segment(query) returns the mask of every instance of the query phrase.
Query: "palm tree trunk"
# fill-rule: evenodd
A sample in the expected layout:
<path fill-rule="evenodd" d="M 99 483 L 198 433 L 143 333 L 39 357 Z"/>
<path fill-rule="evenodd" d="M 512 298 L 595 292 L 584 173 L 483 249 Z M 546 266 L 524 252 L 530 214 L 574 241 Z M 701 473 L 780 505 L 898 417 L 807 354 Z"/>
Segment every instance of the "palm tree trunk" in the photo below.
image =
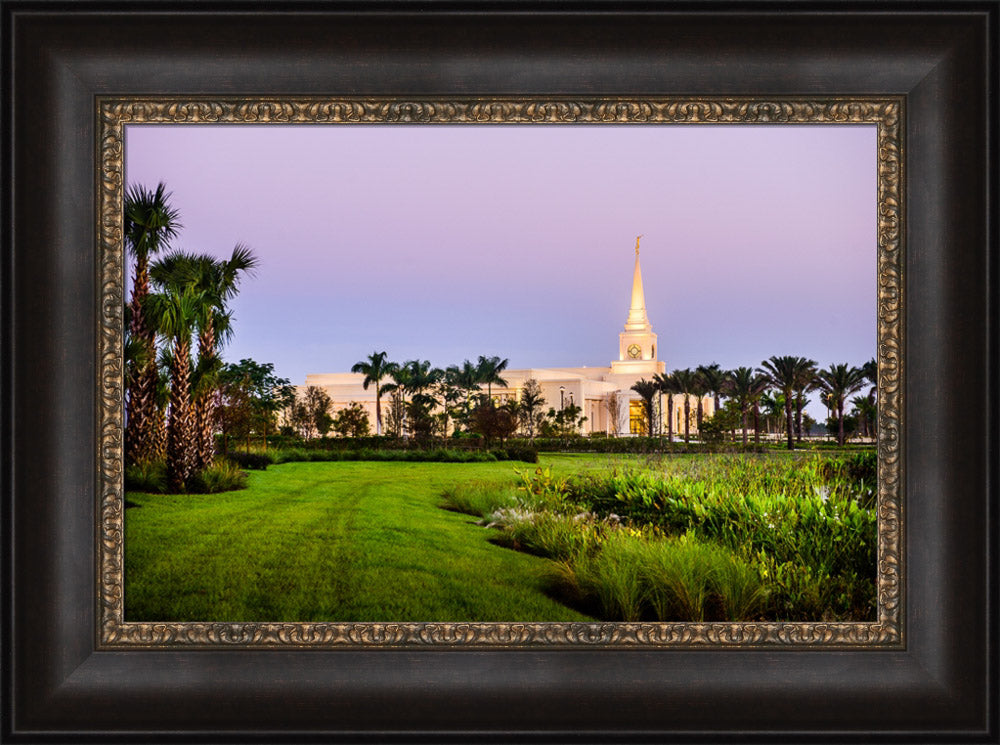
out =
<path fill-rule="evenodd" d="M 796 398 L 795 425 L 796 441 L 801 444 L 802 438 L 802 419 L 803 397 L 799 394 Z"/>
<path fill-rule="evenodd" d="M 129 332 L 130 338 L 143 342 L 146 357 L 141 368 L 133 370 L 127 381 L 128 387 L 127 423 L 125 437 L 125 462 L 134 463 L 152 458 L 155 450 L 154 431 L 151 418 L 154 414 L 157 383 L 155 348 L 155 333 L 147 327 L 143 310 L 143 300 L 149 293 L 148 258 L 140 251 L 136 258 L 132 295 L 130 305 L 131 314 Z"/>
<path fill-rule="evenodd" d="M 166 410 L 156 407 L 152 422 L 153 452 L 152 457 L 156 460 L 165 459 L 167 448 L 167 439 Z"/>
<path fill-rule="evenodd" d="M 192 461 L 190 384 L 189 355 L 189 341 L 179 337 L 175 342 L 170 397 L 170 415 L 167 436 L 167 477 L 169 490 L 175 493 L 183 491 L 191 470 Z"/>
<path fill-rule="evenodd" d="M 845 441 L 844 422 L 844 408 L 843 401 L 838 401 L 837 406 L 838 428 L 838 445 L 843 446 Z"/>
<path fill-rule="evenodd" d="M 748 437 L 747 433 L 748 421 L 748 413 L 745 405 L 742 410 L 742 443 L 744 447 L 748 444 Z"/>
<path fill-rule="evenodd" d="M 132 463 L 155 458 L 156 449 L 156 430 L 155 426 L 157 385 L 159 381 L 153 351 L 152 362 L 148 361 L 143 367 L 135 372 L 129 394 L 127 417 L 128 422 L 125 441 L 127 462 Z"/>
<path fill-rule="evenodd" d="M 194 455 L 191 469 L 196 472 L 202 470 L 210 465 L 214 459 L 214 449 L 215 399 L 210 390 L 201 393 L 193 403 L 193 423 L 195 439 Z M 215 356 L 215 338 L 213 325 L 210 321 L 199 335 L 199 357 L 207 363 L 206 369 L 208 369 Z"/>
<path fill-rule="evenodd" d="M 754 424 L 755 433 L 754 438 L 755 445 L 759 445 L 760 439 L 759 440 L 760 430 L 759 403 L 755 401 L 753 406 Z"/>
<path fill-rule="evenodd" d="M 668 393 L 667 396 L 668 418 L 668 441 L 672 443 L 673 439 L 673 401 L 672 394 Z"/>
<path fill-rule="evenodd" d="M 684 425 L 685 435 L 685 444 L 689 444 L 689 435 L 690 413 L 690 403 L 687 395 L 685 395 L 684 409 L 685 413 Z"/>
<path fill-rule="evenodd" d="M 790 393 L 786 395 L 785 404 L 786 425 L 787 445 L 787 449 L 792 450 L 794 449 L 794 434 L 793 429 L 794 427 L 791 398 Z"/>
<path fill-rule="evenodd" d="M 376 380 L 376 415 L 377 435 L 382 435 L 382 422 L 380 398 L 380 386 Z"/>

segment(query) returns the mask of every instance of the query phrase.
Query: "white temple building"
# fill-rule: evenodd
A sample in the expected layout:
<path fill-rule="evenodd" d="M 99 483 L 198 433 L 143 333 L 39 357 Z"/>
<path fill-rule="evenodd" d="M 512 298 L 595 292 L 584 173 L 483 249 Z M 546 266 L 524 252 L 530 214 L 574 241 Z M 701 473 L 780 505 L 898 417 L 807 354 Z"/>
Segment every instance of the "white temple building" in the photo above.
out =
<path fill-rule="evenodd" d="M 651 380 L 656 373 L 666 373 L 666 363 L 658 358 L 657 339 L 647 315 L 637 237 L 630 305 L 623 332 L 619 334 L 619 355 L 608 367 L 593 367 L 506 369 L 501 374 L 508 387 L 492 386 L 492 396 L 499 402 L 518 399 L 526 381 L 533 379 L 539 383 L 545 402 L 543 410 L 574 404 L 582 408 L 582 415 L 586 417 L 581 429 L 582 434 L 599 433 L 627 435 L 643 433 L 644 423 L 640 396 L 630 387 L 641 379 Z M 333 400 L 333 413 L 355 402 L 360 403 L 368 413 L 373 432 L 375 428 L 375 386 L 363 387 L 364 374 L 347 372 L 308 374 L 304 385 L 322 387 Z M 684 398 L 683 394 L 673 394 L 673 431 L 676 436 L 684 434 Z M 609 414 L 609 397 L 616 393 L 621 402 L 617 427 Z M 697 434 L 697 397 L 690 396 L 690 433 Z M 703 416 L 707 418 L 714 413 L 714 399 L 706 395 L 702 400 Z M 662 430 L 667 432 L 667 396 L 661 396 L 659 410 L 664 418 Z M 383 396 L 382 410 L 385 417 L 387 398 Z"/>

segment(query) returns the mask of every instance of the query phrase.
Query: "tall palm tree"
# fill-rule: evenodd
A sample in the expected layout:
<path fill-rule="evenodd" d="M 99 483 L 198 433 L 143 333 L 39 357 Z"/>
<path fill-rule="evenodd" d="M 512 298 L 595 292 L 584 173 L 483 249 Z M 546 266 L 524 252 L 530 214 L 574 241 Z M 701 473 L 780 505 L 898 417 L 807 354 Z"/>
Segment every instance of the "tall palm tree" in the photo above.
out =
<path fill-rule="evenodd" d="M 429 434 L 431 429 L 430 412 L 437 403 L 436 399 L 431 395 L 427 391 L 435 386 L 445 374 L 441 369 L 432 367 L 430 361 L 410 360 L 403 364 L 404 376 L 404 390 L 411 395 L 407 410 L 410 429 L 415 436 L 422 437 Z"/>
<path fill-rule="evenodd" d="M 771 384 L 765 377 L 766 385 L 765 390 L 755 405 L 755 418 L 762 415 L 768 435 L 784 433 L 785 429 L 785 399 L 782 393 L 772 391 Z"/>
<path fill-rule="evenodd" d="M 804 407 L 807 402 L 805 396 L 806 392 L 815 388 L 816 382 L 816 362 L 799 356 L 796 367 L 796 379 L 794 403 L 795 407 L 795 427 L 796 441 L 801 443 L 802 437 L 802 416 Z"/>
<path fill-rule="evenodd" d="M 506 387 L 508 382 L 499 375 L 507 368 L 509 360 L 495 356 L 491 357 L 479 356 L 476 368 L 478 372 L 479 384 L 487 384 L 488 390 L 487 395 L 492 400 L 491 389 L 492 383 Z"/>
<path fill-rule="evenodd" d="M 677 393 L 683 394 L 684 398 L 684 437 L 686 445 L 690 440 L 690 397 L 698 388 L 697 374 L 692 370 L 688 368 L 682 369 L 674 370 L 671 376 L 675 384 Z"/>
<path fill-rule="evenodd" d="M 866 396 L 856 396 L 851 399 L 855 412 L 859 419 L 859 427 L 864 437 L 868 437 L 872 436 L 874 428 L 874 422 L 875 408 L 871 400 Z"/>
<path fill-rule="evenodd" d="M 451 365 L 446 370 L 446 374 L 454 385 L 466 393 L 460 416 L 463 424 L 467 424 L 472 408 L 472 396 L 474 391 L 478 390 L 479 382 L 479 372 L 476 365 L 466 359 L 461 366 Z"/>
<path fill-rule="evenodd" d="M 713 362 L 712 364 L 699 366 L 696 371 L 699 375 L 707 393 L 713 395 L 714 412 L 719 412 L 720 408 L 720 396 L 724 395 L 728 377 L 728 371 L 722 369 L 717 363 Z"/>
<path fill-rule="evenodd" d="M 703 417 L 703 401 L 704 397 L 707 393 L 707 386 L 705 381 L 698 370 L 695 369 L 691 392 L 696 398 L 696 420 L 699 433 L 701 432 Z"/>
<path fill-rule="evenodd" d="M 673 394 L 678 392 L 675 382 L 670 374 L 664 373 L 656 373 L 653 378 L 659 389 L 660 393 L 666 397 L 667 407 L 667 426 L 668 442 L 673 442 Z"/>
<path fill-rule="evenodd" d="M 784 407 L 786 424 L 787 448 L 793 450 L 794 444 L 793 397 L 799 374 L 801 358 L 793 356 L 772 356 L 768 360 L 764 360 L 760 369 L 770 385 L 780 391 L 784 397 Z"/>
<path fill-rule="evenodd" d="M 351 372 L 364 374 L 363 387 L 366 391 L 371 384 L 375 384 L 376 402 L 376 435 L 382 435 L 381 396 L 381 382 L 388 376 L 389 370 L 386 351 L 372 352 L 366 360 L 360 361 L 351 367 Z"/>
<path fill-rule="evenodd" d="M 862 369 L 843 363 L 841 364 L 832 364 L 825 370 L 819 371 L 817 375 L 820 389 L 828 395 L 835 409 L 838 422 L 838 445 L 844 445 L 845 440 L 844 427 L 844 407 L 846 398 L 856 392 L 864 385 L 865 377 Z"/>
<path fill-rule="evenodd" d="M 440 380 L 444 373 L 441 369 L 432 367 L 429 360 L 409 360 L 402 365 L 406 372 L 405 390 L 413 396 L 426 395 L 426 391 L 431 388 Z"/>
<path fill-rule="evenodd" d="M 251 274 L 258 265 L 258 260 L 251 250 L 243 244 L 236 244 L 229 259 L 217 259 L 211 256 L 174 252 L 164 257 L 149 269 L 154 284 L 175 290 L 188 284 L 201 294 L 203 300 L 197 319 L 198 341 L 198 375 L 192 390 L 193 407 L 192 412 L 196 450 L 193 467 L 196 472 L 210 465 L 214 457 L 215 407 L 215 392 L 221 361 L 218 356 L 218 349 L 230 335 L 232 317 L 228 304 L 237 293 L 243 276 Z"/>
<path fill-rule="evenodd" d="M 204 293 L 189 285 L 176 290 L 149 294 L 144 305 L 151 319 L 155 321 L 159 332 L 169 340 L 171 365 L 166 462 L 168 486 L 173 493 L 183 491 L 186 482 L 193 472 L 195 450 L 193 436 L 192 405 L 190 391 L 191 353 L 191 337 L 205 301 Z"/>
<path fill-rule="evenodd" d="M 154 191 L 135 184 L 127 190 L 124 202 L 124 241 L 126 249 L 135 260 L 129 311 L 128 337 L 141 348 L 126 371 L 126 418 L 125 455 L 127 462 L 132 463 L 155 457 L 158 428 L 162 430 L 162 421 L 158 416 L 155 400 L 158 377 L 156 365 L 156 329 L 146 316 L 144 302 L 150 291 L 148 268 L 150 257 L 165 248 L 181 228 L 178 212 L 169 204 L 170 195 L 161 182 Z"/>
<path fill-rule="evenodd" d="M 739 367 L 727 373 L 726 393 L 736 402 L 741 413 L 742 423 L 742 442 L 744 446 L 748 444 L 748 419 L 751 409 L 756 407 L 762 394 L 766 388 L 766 382 L 762 376 L 749 367 Z M 759 443 L 759 424 L 755 420 L 755 440 Z"/>
<path fill-rule="evenodd" d="M 661 391 L 657 382 L 641 379 L 631 386 L 631 390 L 638 393 L 642 402 L 643 410 L 646 422 L 646 434 L 650 437 L 653 433 L 654 411 L 653 401 L 656 395 Z"/>

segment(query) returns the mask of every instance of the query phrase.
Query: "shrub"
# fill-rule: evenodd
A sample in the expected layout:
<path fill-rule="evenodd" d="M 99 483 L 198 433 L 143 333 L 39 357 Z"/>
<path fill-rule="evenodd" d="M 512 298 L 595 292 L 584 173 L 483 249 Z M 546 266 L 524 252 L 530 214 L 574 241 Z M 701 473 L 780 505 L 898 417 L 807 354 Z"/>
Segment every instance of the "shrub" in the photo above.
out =
<path fill-rule="evenodd" d="M 715 465 L 691 467 L 688 473 L 668 475 L 629 472 L 575 479 L 569 483 L 568 495 L 599 514 L 617 514 L 637 524 L 656 525 L 671 535 L 690 533 L 750 559 L 767 584 L 773 586 L 772 609 L 783 618 L 793 609 L 809 608 L 813 618 L 821 616 L 856 619 L 873 617 L 877 514 L 848 482 L 824 480 L 832 471 L 819 460 L 756 463 L 740 460 Z M 747 581 L 745 571 L 730 576 L 730 584 Z"/>
<path fill-rule="evenodd" d="M 165 461 L 161 460 L 152 461 L 146 460 L 126 467 L 124 474 L 124 486 L 126 491 L 143 492 L 161 494 L 167 492 L 166 468 Z"/>
<path fill-rule="evenodd" d="M 534 447 L 525 445 L 512 445 L 508 444 L 506 451 L 509 460 L 513 460 L 529 463 L 539 463 L 538 451 Z"/>
<path fill-rule="evenodd" d="M 871 454 L 860 452 L 833 461 L 817 456 L 773 459 L 720 456 L 712 459 L 666 459 L 649 465 L 657 470 L 617 470 L 566 477 L 541 467 L 518 472 L 517 504 L 511 507 L 509 493 L 489 517 L 491 525 L 501 529 L 497 542 L 554 559 L 550 575 L 553 592 L 597 615 L 609 618 L 633 617 L 636 586 L 643 588 L 643 615 L 666 620 L 711 620 L 765 618 L 788 620 L 861 620 L 874 618 L 876 599 L 877 514 L 863 496 L 865 469 L 874 468 Z M 490 505 L 487 495 L 479 495 L 484 508 Z M 847 478 L 861 473 L 858 482 Z"/>
<path fill-rule="evenodd" d="M 246 488 L 247 475 L 236 465 L 225 460 L 221 459 L 189 478 L 188 489 L 189 493 L 215 493 Z"/>
<path fill-rule="evenodd" d="M 290 462 L 296 462 L 307 461 L 309 458 L 309 452 L 301 448 L 284 448 L 274 452 L 272 457 L 275 464 Z"/>
<path fill-rule="evenodd" d="M 266 470 L 268 465 L 275 462 L 274 457 L 270 452 L 254 451 L 232 451 L 226 456 L 232 463 L 241 468 L 256 470 Z"/>

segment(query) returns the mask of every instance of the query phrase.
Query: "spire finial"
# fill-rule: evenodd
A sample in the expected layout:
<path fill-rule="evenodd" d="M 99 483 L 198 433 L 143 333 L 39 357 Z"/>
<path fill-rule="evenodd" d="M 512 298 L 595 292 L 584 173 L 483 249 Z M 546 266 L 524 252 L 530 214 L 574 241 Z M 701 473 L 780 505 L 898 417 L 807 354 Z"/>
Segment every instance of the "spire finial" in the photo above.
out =
<path fill-rule="evenodd" d="M 636 256 L 639 256 L 640 239 L 644 236 L 640 235 L 636 237 L 635 252 Z"/>

